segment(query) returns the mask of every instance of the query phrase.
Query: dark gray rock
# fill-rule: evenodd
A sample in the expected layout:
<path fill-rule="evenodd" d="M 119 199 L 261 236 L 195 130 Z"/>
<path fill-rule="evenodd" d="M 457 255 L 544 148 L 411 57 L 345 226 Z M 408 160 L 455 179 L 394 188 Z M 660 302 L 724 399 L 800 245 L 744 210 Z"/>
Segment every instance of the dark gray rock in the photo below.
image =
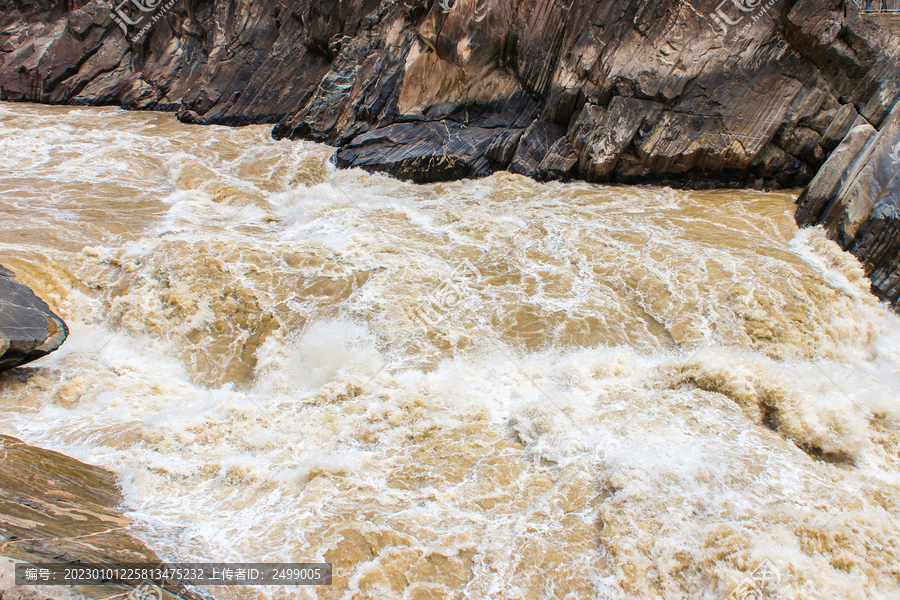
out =
<path fill-rule="evenodd" d="M 895 102 L 894 108 L 877 129 L 862 117 L 857 117 L 857 121 L 808 187 L 798 199 L 798 206 L 795 217 L 800 225 L 822 224 L 834 240 L 861 259 L 876 293 L 896 307 L 900 298 L 900 102 Z"/>
<path fill-rule="evenodd" d="M 570 174 L 577 163 L 577 156 L 568 141 L 565 137 L 560 137 L 547 151 L 537 169 L 536 177 L 539 179 L 566 179 Z"/>
<path fill-rule="evenodd" d="M 467 127 L 452 122 L 436 122 L 400 123 L 358 135 L 336 154 L 337 165 L 341 167 L 355 166 L 374 171 L 387 171 L 400 177 L 419 182 L 484 176 L 496 170 L 496 166 L 486 156 L 497 132 L 491 129 Z M 506 130 L 499 130 L 501 134 L 506 135 Z"/>
<path fill-rule="evenodd" d="M 520 141 L 516 152 L 509 167 L 509 171 L 537 178 L 545 174 L 547 170 L 541 171 L 541 165 L 545 158 L 550 156 L 550 151 L 557 142 L 564 142 L 565 128 L 548 121 L 536 121 L 526 129 Z"/>
<path fill-rule="evenodd" d="M 0 264 L 0 370 L 5 370 L 35 360 L 48 354 L 59 347 L 67 337 L 69 331 L 63 320 L 53 313 L 46 304 L 26 286 L 16 281 L 13 273 Z"/>

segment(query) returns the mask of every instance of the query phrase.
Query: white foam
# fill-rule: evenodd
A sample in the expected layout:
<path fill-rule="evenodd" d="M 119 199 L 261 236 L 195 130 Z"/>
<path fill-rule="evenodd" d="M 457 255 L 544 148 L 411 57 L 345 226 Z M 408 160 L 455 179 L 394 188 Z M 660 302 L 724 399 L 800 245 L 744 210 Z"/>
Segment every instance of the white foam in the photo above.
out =
<path fill-rule="evenodd" d="M 5 431 L 115 471 L 139 535 L 166 558 L 186 560 L 333 560 L 339 594 L 385 598 L 457 594 L 466 598 L 551 597 L 724 597 L 764 559 L 779 567 L 787 594 L 889 597 L 898 581 L 883 565 L 897 564 L 900 428 L 900 321 L 870 296 L 860 266 L 815 230 L 795 230 L 786 194 L 682 191 L 569 183 L 544 185 L 507 173 L 476 181 L 419 186 L 328 164 L 328 147 L 271 140 L 266 128 L 192 128 L 161 115 L 0 105 L 8 113 L 0 127 L 27 133 L 26 119 L 44 119 L 37 135 L 54 161 L 64 140 L 82 143 L 81 158 L 61 170 L 46 162 L 37 168 L 47 185 L 30 213 L 39 223 L 65 223 L 75 211 L 65 196 L 68 179 L 94 185 L 104 161 L 115 157 L 140 203 L 81 200 L 77 210 L 92 211 L 76 248 L 50 240 L 37 244 L 53 262 L 27 265 L 36 286 L 46 281 L 72 334 L 1 406 Z M 116 233 L 106 223 L 130 218 L 140 226 Z M 244 598 L 248 591 L 215 589 L 216 598 Z M 3 175 L 14 189 L 24 162 Z M 266 588 L 259 597 L 285 597 L 284 590 Z M 53 118 L 70 125 L 51 134 Z M 25 247 L 9 243 L 3 258 Z M 425 306 L 432 322 L 416 317 Z"/>

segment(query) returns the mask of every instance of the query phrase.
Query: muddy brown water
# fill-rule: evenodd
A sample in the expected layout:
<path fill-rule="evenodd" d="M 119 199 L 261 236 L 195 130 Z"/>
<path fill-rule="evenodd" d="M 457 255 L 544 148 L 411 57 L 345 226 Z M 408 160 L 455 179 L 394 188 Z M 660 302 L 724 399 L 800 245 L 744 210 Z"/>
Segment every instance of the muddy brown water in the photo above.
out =
<path fill-rule="evenodd" d="M 536 182 L 503 172 L 481 180 L 419 186 L 328 164 L 331 149 L 318 144 L 272 140 L 266 127 L 198 127 L 179 124 L 171 115 L 0 103 L 0 260 L 52 305 L 73 331 L 63 348 L 25 371 L 0 377 L 0 431 L 115 472 L 135 534 L 165 559 L 185 561 L 330 561 L 335 569 L 331 588 L 209 588 L 218 598 L 723 598 L 750 585 L 785 598 L 895 598 L 900 581 L 900 320 L 871 296 L 860 265 L 815 229 L 797 230 L 791 216 L 796 192 L 704 191 Z"/>

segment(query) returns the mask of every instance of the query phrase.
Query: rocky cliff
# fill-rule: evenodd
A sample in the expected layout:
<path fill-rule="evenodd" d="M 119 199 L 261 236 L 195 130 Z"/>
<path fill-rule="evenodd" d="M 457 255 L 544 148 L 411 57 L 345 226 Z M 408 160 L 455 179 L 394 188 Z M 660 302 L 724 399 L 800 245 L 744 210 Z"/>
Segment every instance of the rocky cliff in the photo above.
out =
<path fill-rule="evenodd" d="M 59 347 L 67 337 L 69 331 L 62 319 L 53 313 L 44 301 L 39 298 L 26 286 L 16 281 L 12 272 L 0 265 L 0 371 L 24 364 L 45 356 Z"/>
<path fill-rule="evenodd" d="M 183 121 L 220 124 L 273 123 L 275 136 L 314 139 L 338 146 L 337 164 L 384 171 L 420 182 L 479 176 L 504 169 L 541 179 L 583 178 L 590 181 L 705 186 L 797 187 L 807 184 L 837 150 L 845 154 L 859 148 L 860 125 L 877 132 L 888 146 L 897 133 L 885 129 L 900 92 L 898 22 L 869 19 L 849 0 L 316 0 L 127 0 L 117 4 L 116 20 L 108 4 L 75 0 L 0 1 L 0 98 L 56 103 L 119 104 L 127 108 L 174 110 Z M 854 204 L 854 228 L 833 224 L 818 206 L 835 203 L 820 196 L 798 215 L 802 223 L 822 222 L 869 266 L 869 273 L 888 272 L 900 249 L 896 234 L 895 224 L 882 218 L 883 207 L 896 205 L 895 188 L 880 186 L 886 192 L 873 201 Z M 882 282 L 874 277 L 876 291 L 896 302 Z M 838 190 L 845 183 L 823 182 L 818 189 Z"/>

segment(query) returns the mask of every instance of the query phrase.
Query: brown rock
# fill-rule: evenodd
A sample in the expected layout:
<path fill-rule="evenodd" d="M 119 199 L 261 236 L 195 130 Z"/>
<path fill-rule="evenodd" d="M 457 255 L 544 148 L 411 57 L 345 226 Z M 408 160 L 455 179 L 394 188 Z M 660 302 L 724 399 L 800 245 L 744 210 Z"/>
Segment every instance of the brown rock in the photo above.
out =
<path fill-rule="evenodd" d="M 105 470 L 82 463 L 65 455 L 28 445 L 11 436 L 0 436 L 0 533 L 4 541 L 0 546 L 0 554 L 18 561 L 34 563 L 84 563 L 95 564 L 160 563 L 159 558 L 141 542 L 128 533 L 129 520 L 120 509 L 122 502 L 114 476 Z M 100 586 L 79 586 L 74 589 L 88 597 L 103 598 L 123 596 L 134 588 L 124 584 L 111 584 Z M 165 599 L 199 600 L 199 596 L 179 585 L 167 585 L 161 590 Z"/>

